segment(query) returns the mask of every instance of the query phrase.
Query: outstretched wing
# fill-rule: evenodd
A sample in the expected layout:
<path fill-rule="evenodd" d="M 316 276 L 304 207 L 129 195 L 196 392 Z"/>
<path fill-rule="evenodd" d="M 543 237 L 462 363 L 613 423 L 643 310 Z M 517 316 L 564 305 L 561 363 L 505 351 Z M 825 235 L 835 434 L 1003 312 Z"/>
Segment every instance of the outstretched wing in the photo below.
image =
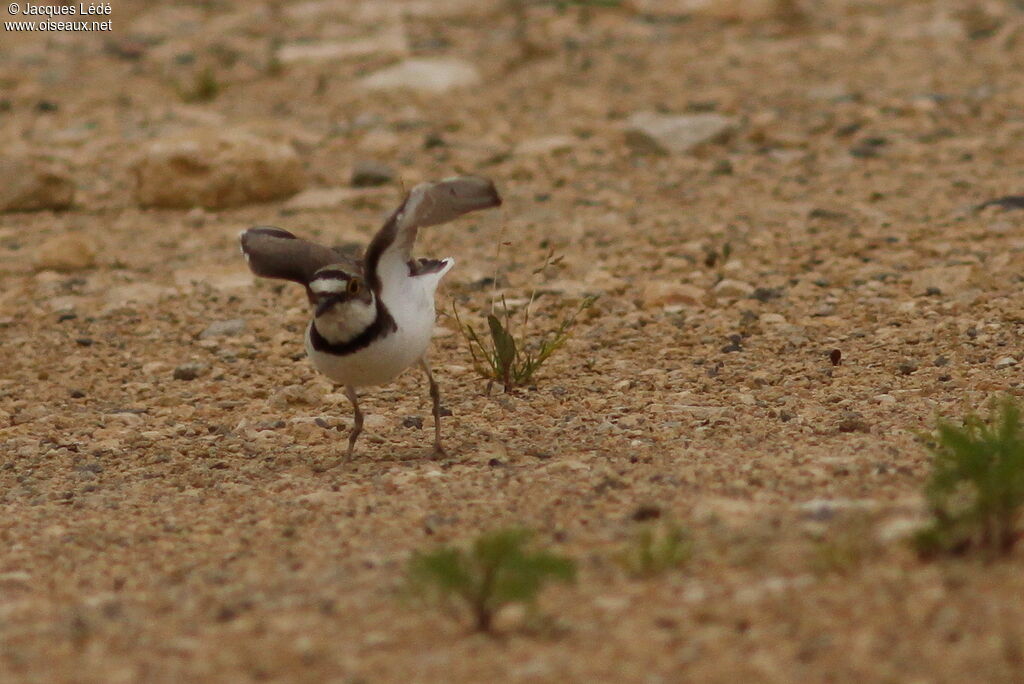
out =
<path fill-rule="evenodd" d="M 344 252 L 301 239 L 288 231 L 276 227 L 260 226 L 243 231 L 239 236 L 242 252 L 251 270 L 258 276 L 288 280 L 307 285 L 318 270 L 328 265 L 336 264 L 355 276 L 361 272 L 361 265 Z"/>
<path fill-rule="evenodd" d="M 418 229 L 447 222 L 473 211 L 500 206 L 502 201 L 492 181 L 478 176 L 461 176 L 417 185 L 408 194 L 403 202 L 388 219 L 369 245 L 364 262 L 367 282 L 378 292 L 381 286 L 381 270 L 397 269 L 408 269 Z"/>

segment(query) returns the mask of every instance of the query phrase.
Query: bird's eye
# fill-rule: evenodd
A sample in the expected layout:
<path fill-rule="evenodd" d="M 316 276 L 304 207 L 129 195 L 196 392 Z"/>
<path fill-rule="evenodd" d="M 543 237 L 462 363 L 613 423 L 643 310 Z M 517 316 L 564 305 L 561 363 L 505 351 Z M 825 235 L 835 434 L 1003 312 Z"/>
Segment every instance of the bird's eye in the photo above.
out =
<path fill-rule="evenodd" d="M 360 280 L 356 278 L 353 278 L 348 281 L 347 289 L 348 293 L 354 295 L 359 293 L 361 289 L 361 284 Z"/>

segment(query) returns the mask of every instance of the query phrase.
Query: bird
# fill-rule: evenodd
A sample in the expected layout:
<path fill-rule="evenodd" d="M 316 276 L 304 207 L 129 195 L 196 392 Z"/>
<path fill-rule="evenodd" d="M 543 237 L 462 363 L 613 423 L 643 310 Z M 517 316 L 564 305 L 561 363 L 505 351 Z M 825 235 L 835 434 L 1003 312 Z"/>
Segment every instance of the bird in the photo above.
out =
<path fill-rule="evenodd" d="M 286 230 L 270 226 L 256 226 L 239 233 L 240 248 L 251 271 L 257 276 L 291 281 L 304 285 L 313 313 L 305 331 L 305 350 L 315 369 L 343 388 L 353 408 L 353 423 L 344 460 L 350 460 L 364 425 L 356 388 L 386 384 L 415 363 L 426 373 L 434 418 L 434 454 L 443 456 L 440 391 L 426 356 L 436 317 L 434 299 L 437 287 L 456 262 L 450 257 L 441 259 L 413 258 L 412 251 L 420 228 L 447 223 L 467 213 L 500 206 L 503 202 L 492 180 L 478 176 L 460 176 L 419 184 L 411 189 L 368 244 L 361 258 L 353 258 L 350 253 L 303 239 Z"/>

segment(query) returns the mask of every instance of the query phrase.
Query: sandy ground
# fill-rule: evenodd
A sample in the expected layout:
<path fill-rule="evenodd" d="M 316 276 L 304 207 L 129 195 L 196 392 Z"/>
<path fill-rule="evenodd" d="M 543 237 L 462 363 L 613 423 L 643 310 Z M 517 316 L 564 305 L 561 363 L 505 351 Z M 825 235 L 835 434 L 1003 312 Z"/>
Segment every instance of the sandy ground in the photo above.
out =
<path fill-rule="evenodd" d="M 1024 15 L 1010 1 L 825 1 L 795 15 L 766 3 L 651 2 L 584 15 L 543 6 L 530 10 L 528 59 L 509 13 L 488 3 L 403 2 L 405 20 L 376 3 L 113 3 L 110 34 L 4 32 L 0 41 L 0 143 L 6 151 L 47 154 L 63 165 L 76 190 L 70 210 L 0 213 L 0 680 L 34 682 L 239 681 L 1024 682 L 1024 582 L 1020 553 L 995 565 L 966 560 L 923 563 L 902 540 L 920 518 L 929 458 L 914 439 L 937 415 L 957 417 L 1004 391 L 1020 394 L 1024 211 L 976 205 L 1024 190 Z M 587 293 L 601 296 L 531 387 L 509 394 L 487 391 L 450 316 L 442 315 L 432 355 L 446 405 L 450 458 L 430 460 L 431 408 L 419 373 L 364 393 L 368 425 L 354 462 L 324 470 L 345 446 L 348 404 L 304 359 L 300 337 L 308 315 L 301 288 L 252 280 L 236 249 L 239 229 L 269 223 L 331 243 L 366 242 L 409 184 L 457 172 L 487 174 L 506 196 L 503 209 L 423 232 L 418 253 L 459 259 L 437 301 L 479 325 L 497 291 L 517 304 L 536 291 L 533 330 L 549 328 Z M 346 186 L 354 163 L 367 159 L 391 165 L 396 180 L 322 210 L 273 202 L 220 210 L 140 209 L 131 169 L 145 142 L 200 126 L 244 126 L 294 148 L 313 188 Z M 409 553 L 506 525 L 531 526 L 545 545 L 579 560 L 579 582 L 543 595 L 549 626 L 526 630 L 507 614 L 500 639 L 471 634 L 466 622 L 401 601 L 402 570 Z M 460 57 L 478 66 L 483 83 L 444 95 L 362 90 L 356 80 L 404 57 L 387 51 L 282 63 L 269 56 L 281 45 L 373 39 L 383 28 L 403 35 L 405 56 Z M 733 135 L 685 154 L 643 155 L 626 144 L 622 123 L 635 111 L 714 112 L 736 119 Z M 696 543 L 687 567 L 647 579 L 630 579 L 614 561 L 636 532 L 641 507 L 687 526 Z M 91 265 L 60 273 L 38 260 L 44 242 L 78 235 L 96 250 Z M 200 337 L 211 322 L 245 319 L 240 334 Z M 211 100 L 188 94 L 206 71 L 217 83 Z M 545 152 L 519 146 L 554 134 L 570 138 Z M 175 379 L 175 369 L 191 364 L 195 379 Z M 562 259 L 536 274 L 550 251 Z"/>

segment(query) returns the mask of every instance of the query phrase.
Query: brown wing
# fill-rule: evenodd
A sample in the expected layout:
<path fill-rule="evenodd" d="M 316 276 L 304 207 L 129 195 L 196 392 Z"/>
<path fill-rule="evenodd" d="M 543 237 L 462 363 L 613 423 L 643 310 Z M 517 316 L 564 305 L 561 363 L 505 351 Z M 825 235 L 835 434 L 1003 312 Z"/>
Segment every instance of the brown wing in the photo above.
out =
<path fill-rule="evenodd" d="M 326 266 L 335 264 L 352 274 L 361 274 L 361 265 L 347 253 L 301 239 L 288 231 L 273 227 L 261 226 L 248 229 L 240 234 L 241 250 L 251 270 L 258 276 L 270 278 L 283 279 L 307 285 L 317 271 Z"/>
<path fill-rule="evenodd" d="M 502 201 L 492 181 L 478 176 L 460 176 L 436 182 L 422 183 L 413 188 L 373 239 L 367 249 L 364 263 L 367 281 L 377 289 L 380 285 L 377 270 L 382 256 L 390 250 L 397 250 L 402 262 L 411 262 L 411 253 L 419 228 L 445 223 L 473 211 L 500 206 Z"/>

